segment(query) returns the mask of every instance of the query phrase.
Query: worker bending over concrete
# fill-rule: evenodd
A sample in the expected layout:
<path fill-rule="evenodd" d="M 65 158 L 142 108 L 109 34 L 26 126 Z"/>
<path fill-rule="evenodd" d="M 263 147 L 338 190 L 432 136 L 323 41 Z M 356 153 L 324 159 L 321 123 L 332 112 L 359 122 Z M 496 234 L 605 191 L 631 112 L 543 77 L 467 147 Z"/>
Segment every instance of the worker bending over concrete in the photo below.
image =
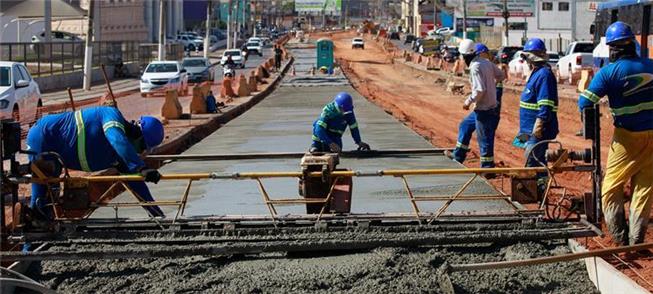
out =
<path fill-rule="evenodd" d="M 530 75 L 520 98 L 520 124 L 519 133 L 515 141 L 517 146 L 523 146 L 526 150 L 526 167 L 538 167 L 546 164 L 545 154 L 548 147 L 548 141 L 555 139 L 559 132 L 557 115 L 558 103 L 557 83 L 554 75 L 548 63 L 548 57 L 544 42 L 538 38 L 533 38 L 528 40 L 523 49 L 522 57 L 527 63 L 531 71 Z M 537 174 L 538 193 L 542 194 L 546 186 L 547 176 L 545 171 Z"/>
<path fill-rule="evenodd" d="M 494 139 L 499 120 L 499 107 L 496 86 L 497 81 L 501 81 L 505 78 L 503 72 L 486 58 L 482 57 L 481 54 L 487 54 L 488 50 L 486 46 L 482 44 L 476 44 L 471 40 L 465 39 L 460 44 L 461 57 L 469 68 L 470 73 L 471 93 L 464 102 L 463 109 L 469 110 L 472 104 L 474 104 L 475 127 L 481 155 L 481 167 L 486 168 L 490 168 L 495 166 L 494 159 Z M 464 159 L 464 155 L 463 148 L 459 148 L 457 153 Z"/>
<path fill-rule="evenodd" d="M 35 164 L 47 177 L 59 177 L 63 168 L 55 156 L 47 153 L 52 152 L 59 154 L 66 168 L 91 172 L 98 171 L 114 167 L 124 174 L 140 173 L 147 182 L 157 183 L 161 176 L 156 169 L 148 169 L 138 154 L 160 144 L 165 136 L 163 126 L 159 120 L 150 116 L 142 116 L 139 122 L 128 123 L 117 108 L 102 106 L 58 114 L 48 115 L 40 119 L 29 131 L 27 138 L 27 148 L 30 162 Z M 46 185 L 33 184 L 30 207 L 47 217 L 51 217 L 51 210 L 45 210 L 48 201 Z M 154 201 L 144 181 L 137 182 L 128 182 L 129 187 L 144 201 Z M 151 216 L 162 217 L 165 215 L 158 206 L 146 206 L 145 208 Z"/>
<path fill-rule="evenodd" d="M 453 152 L 453 159 L 461 163 L 465 161 L 467 154 L 470 150 L 469 144 L 473 133 L 477 130 L 476 125 L 477 121 L 476 111 L 472 111 L 467 115 L 459 125 L 459 132 L 456 147 Z M 496 99 L 497 103 L 496 112 L 497 116 L 496 121 L 497 127 L 500 119 L 501 103 L 501 99 L 503 91 L 503 87 L 502 82 L 505 76 L 501 70 L 497 66 L 493 64 L 495 68 L 494 71 L 496 86 Z M 482 43 L 475 44 L 475 53 L 478 57 L 491 61 L 492 57 L 489 52 L 489 49 Z"/>
<path fill-rule="evenodd" d="M 608 228 L 615 242 L 622 245 L 643 243 L 653 199 L 653 60 L 638 57 L 635 37 L 629 25 L 622 22 L 615 22 L 606 30 L 606 42 L 609 47 L 609 58 L 611 63 L 601 69 L 592 80 L 588 88 L 580 96 L 578 103 L 581 110 L 594 105 L 607 94 L 615 128 L 608 156 L 606 173 L 602 185 L 602 208 Z M 624 210 L 624 184 L 630 180 L 633 191 L 629 213 L 629 233 Z"/>
<path fill-rule="evenodd" d="M 318 152 L 334 152 L 338 153 L 342 151 L 342 136 L 346 128 L 349 127 L 354 142 L 359 146 L 357 150 L 370 150 L 370 146 L 361 140 L 361 138 L 354 112 L 353 100 L 350 94 L 345 92 L 341 92 L 336 95 L 333 101 L 324 107 L 320 116 L 313 124 L 313 133 L 312 138 L 313 142 L 310 151 L 311 153 Z"/>

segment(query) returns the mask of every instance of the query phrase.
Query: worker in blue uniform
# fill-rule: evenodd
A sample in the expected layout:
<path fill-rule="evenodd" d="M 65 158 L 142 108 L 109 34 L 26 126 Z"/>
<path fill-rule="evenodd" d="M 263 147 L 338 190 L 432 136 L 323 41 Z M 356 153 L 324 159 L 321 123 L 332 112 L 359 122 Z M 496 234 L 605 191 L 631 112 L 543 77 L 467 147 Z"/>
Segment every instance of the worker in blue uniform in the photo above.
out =
<path fill-rule="evenodd" d="M 465 161 L 467 154 L 470 150 L 469 145 L 473 134 L 476 130 L 476 112 L 472 111 L 463 119 L 459 125 L 459 131 L 456 145 L 452 155 L 454 160 L 461 163 Z M 503 80 L 496 80 L 496 95 L 497 105 L 496 109 L 497 115 L 497 125 L 500 119 L 501 101 L 503 90 Z M 475 50 L 479 56 L 492 61 L 493 57 L 489 54 L 489 50 L 483 43 L 477 43 Z"/>
<path fill-rule="evenodd" d="M 338 153 L 342 151 L 342 136 L 347 127 L 349 127 L 353 140 L 359 146 L 358 150 L 370 150 L 370 146 L 366 143 L 362 141 L 354 112 L 353 100 L 350 94 L 345 92 L 341 92 L 336 95 L 333 101 L 328 104 L 324 107 L 320 116 L 313 124 L 312 145 L 310 149 L 310 153 L 319 152 L 333 152 Z"/>
<path fill-rule="evenodd" d="M 603 97 L 607 95 L 615 129 L 607 160 L 607 166 L 602 185 L 602 210 L 609 230 L 615 242 L 624 245 L 642 243 L 646 234 L 653 198 L 653 60 L 639 57 L 635 36 L 628 24 L 619 21 L 610 25 L 606 32 L 606 43 L 609 47 L 609 58 L 610 64 L 601 68 L 592 80 L 588 88 L 580 95 L 578 104 L 581 111 L 585 108 L 594 106 Z M 629 209 L 629 223 L 627 224 L 624 206 L 625 202 L 624 185 L 631 181 L 632 193 Z"/>
<path fill-rule="evenodd" d="M 558 96 L 556 79 L 548 63 L 548 57 L 544 42 L 538 38 L 533 38 L 528 40 L 523 49 L 522 57 L 527 63 L 531 71 L 530 75 L 520 98 L 520 123 L 519 132 L 514 145 L 526 148 L 526 167 L 536 167 L 546 164 L 545 154 L 548 147 L 546 141 L 555 139 L 559 132 L 557 115 L 558 105 Z M 546 185 L 547 173 L 538 173 L 538 191 L 542 193 Z"/>
<path fill-rule="evenodd" d="M 161 176 L 157 170 L 147 168 L 138 154 L 160 144 L 165 136 L 163 126 L 159 120 L 150 116 L 142 116 L 139 122 L 128 122 L 117 109 L 113 107 L 101 106 L 70 112 L 48 115 L 37 121 L 35 125 L 30 128 L 26 142 L 30 162 L 35 164 L 46 176 L 55 177 L 60 175 L 62 168 L 56 157 L 48 152 L 57 153 L 65 166 L 70 169 L 89 172 L 98 171 L 114 167 L 121 173 L 130 174 L 138 173 L 144 177 L 145 181 L 157 183 Z M 47 196 L 47 185 L 33 184 L 30 207 L 46 217 L 51 217 L 51 210 L 44 209 L 50 200 Z M 154 201 L 144 181 L 128 182 L 129 187 L 144 201 Z M 153 217 L 164 217 L 164 214 L 158 206 L 145 206 L 146 211 Z"/>

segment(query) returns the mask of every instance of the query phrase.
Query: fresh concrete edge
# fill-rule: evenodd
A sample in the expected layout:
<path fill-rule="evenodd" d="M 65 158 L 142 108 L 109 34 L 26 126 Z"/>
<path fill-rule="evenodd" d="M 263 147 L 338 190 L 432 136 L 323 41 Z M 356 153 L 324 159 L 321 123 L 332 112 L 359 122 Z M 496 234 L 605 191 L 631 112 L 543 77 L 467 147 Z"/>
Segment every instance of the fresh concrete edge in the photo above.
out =
<path fill-rule="evenodd" d="M 240 104 L 236 105 L 220 115 L 214 116 L 206 123 L 194 127 L 188 131 L 155 148 L 151 154 L 167 154 L 174 153 L 191 140 L 196 142 L 201 140 L 215 131 L 222 125 L 230 121 L 244 113 L 260 102 L 272 92 L 278 85 L 282 78 L 283 78 L 294 61 L 294 57 L 291 56 L 288 61 L 283 66 L 279 73 L 270 84 L 267 85 L 264 89 L 252 96 L 244 98 L 248 100 Z"/>
<path fill-rule="evenodd" d="M 638 284 L 633 280 L 615 268 L 601 257 L 589 257 L 584 259 L 589 278 L 599 291 L 604 294 L 615 293 L 621 294 L 622 293 L 636 294 L 641 293 L 651 293 Z M 587 248 L 572 239 L 568 239 L 568 245 L 572 252 L 588 252 Z"/>

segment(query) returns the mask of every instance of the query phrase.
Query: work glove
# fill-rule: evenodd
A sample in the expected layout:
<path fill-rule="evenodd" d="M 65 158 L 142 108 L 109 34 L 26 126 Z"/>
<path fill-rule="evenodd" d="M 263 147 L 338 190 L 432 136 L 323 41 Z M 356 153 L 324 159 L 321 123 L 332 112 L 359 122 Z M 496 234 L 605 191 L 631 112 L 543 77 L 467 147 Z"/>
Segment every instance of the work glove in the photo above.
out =
<path fill-rule="evenodd" d="M 366 143 L 361 141 L 361 142 L 358 143 L 358 151 L 370 151 L 371 149 L 369 145 L 369 144 Z"/>
<path fill-rule="evenodd" d="M 161 174 L 159 173 L 157 169 L 142 169 L 140 173 L 144 177 L 144 181 L 147 182 L 158 183 L 161 178 Z"/>
<path fill-rule="evenodd" d="M 330 151 L 336 153 L 340 153 L 342 149 L 341 148 L 338 144 L 334 143 L 330 143 L 329 145 Z"/>
<path fill-rule="evenodd" d="M 534 125 L 532 134 L 533 134 L 534 137 L 538 139 L 542 138 L 544 129 L 544 123 L 542 119 L 538 118 L 537 118 Z"/>

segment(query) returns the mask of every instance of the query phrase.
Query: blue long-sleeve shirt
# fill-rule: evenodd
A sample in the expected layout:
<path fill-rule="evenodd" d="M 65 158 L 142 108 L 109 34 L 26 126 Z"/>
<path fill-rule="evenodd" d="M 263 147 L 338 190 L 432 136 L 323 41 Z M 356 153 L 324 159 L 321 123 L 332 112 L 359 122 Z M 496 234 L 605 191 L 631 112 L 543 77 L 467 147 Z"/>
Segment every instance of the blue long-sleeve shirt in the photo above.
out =
<path fill-rule="evenodd" d="M 40 150 L 40 152 L 53 151 L 60 154 L 66 166 L 71 169 L 89 171 L 98 171 L 117 166 L 123 167 L 122 173 L 134 173 L 139 171 L 145 164 L 139 156 L 126 135 L 126 127 L 128 123 L 119 111 L 113 107 L 95 107 L 73 112 L 69 112 L 58 114 L 48 115 L 39 120 L 33 128 L 43 136 L 41 146 L 34 146 L 34 150 Z"/>
<path fill-rule="evenodd" d="M 554 75 L 548 66 L 543 66 L 533 70 L 527 82 L 520 98 L 520 134 L 532 135 L 533 127 L 537 118 L 541 119 L 544 123 L 543 139 L 552 139 L 556 137 L 559 131 L 557 116 L 558 102 L 557 84 Z"/>
<path fill-rule="evenodd" d="M 361 143 L 361 138 L 354 112 L 343 113 L 336 104 L 335 102 L 331 102 L 324 107 L 319 119 L 314 122 L 314 127 L 313 140 L 316 141 L 321 142 L 327 145 L 333 143 L 335 138 L 341 138 L 348 126 L 349 128 L 353 139 L 356 144 Z"/>
<path fill-rule="evenodd" d="M 602 68 L 595 76 L 586 90 L 579 97 L 578 105 L 580 110 L 593 105 L 599 101 L 601 97 L 608 96 L 610 109 L 614 120 L 614 126 L 631 131 L 653 130 L 653 61 L 647 58 L 623 58 Z"/>

